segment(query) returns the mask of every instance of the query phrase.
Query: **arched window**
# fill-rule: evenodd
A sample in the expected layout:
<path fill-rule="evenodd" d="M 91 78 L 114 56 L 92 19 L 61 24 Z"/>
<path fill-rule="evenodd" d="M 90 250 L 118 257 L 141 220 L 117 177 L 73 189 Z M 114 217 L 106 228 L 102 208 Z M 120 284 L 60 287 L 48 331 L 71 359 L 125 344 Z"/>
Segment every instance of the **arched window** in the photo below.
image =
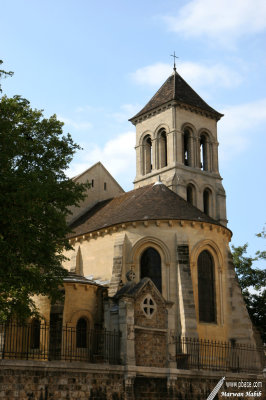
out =
<path fill-rule="evenodd" d="M 79 348 L 85 348 L 87 347 L 88 329 L 88 324 L 86 319 L 84 318 L 80 318 L 77 323 L 76 328 L 76 347 Z"/>
<path fill-rule="evenodd" d="M 30 332 L 30 347 L 33 349 L 39 349 L 40 347 L 40 329 L 41 329 L 40 325 L 40 321 L 37 319 L 33 319 L 31 323 Z"/>
<path fill-rule="evenodd" d="M 149 247 L 143 252 L 141 256 L 140 267 L 140 275 L 141 279 L 145 277 L 149 277 L 154 283 L 160 292 L 162 291 L 161 272 L 161 259 L 160 255 L 157 250 L 151 247 Z"/>
<path fill-rule="evenodd" d="M 184 165 L 189 166 L 191 166 L 191 135 L 189 130 L 187 129 L 185 129 L 183 136 L 183 159 Z"/>
<path fill-rule="evenodd" d="M 187 187 L 187 202 L 191 203 L 189 204 L 195 205 L 195 187 L 191 184 L 190 183 Z"/>
<path fill-rule="evenodd" d="M 160 129 L 158 137 L 159 141 L 159 168 L 163 168 L 163 167 L 167 166 L 167 138 L 166 133 L 164 129 Z"/>
<path fill-rule="evenodd" d="M 206 250 L 205 250 L 200 253 L 198 260 L 198 293 L 199 315 L 199 322 L 216 322 L 216 315 L 215 292 L 215 285 L 214 264 L 212 255 Z"/>
<path fill-rule="evenodd" d="M 201 135 L 200 140 L 200 166 L 202 170 L 206 171 L 209 169 L 208 156 L 207 145 L 208 147 L 207 138 L 205 135 Z"/>
<path fill-rule="evenodd" d="M 203 193 L 203 210 L 206 215 L 210 215 L 211 205 L 211 193 L 209 189 L 205 189 Z"/>
<path fill-rule="evenodd" d="M 143 143 L 143 173 L 146 174 L 151 172 L 152 170 L 152 143 L 150 135 L 146 135 L 144 138 Z"/>

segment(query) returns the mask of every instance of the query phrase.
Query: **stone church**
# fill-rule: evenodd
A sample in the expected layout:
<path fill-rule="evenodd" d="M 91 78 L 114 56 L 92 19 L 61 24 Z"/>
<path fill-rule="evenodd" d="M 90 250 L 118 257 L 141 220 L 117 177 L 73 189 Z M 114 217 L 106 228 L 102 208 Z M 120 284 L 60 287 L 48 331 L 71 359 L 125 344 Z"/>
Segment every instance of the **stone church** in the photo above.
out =
<path fill-rule="evenodd" d="M 249 319 L 234 272 L 229 246 L 232 233 L 227 227 L 226 196 L 218 166 L 218 150 L 217 123 L 223 115 L 212 108 L 187 84 L 174 68 L 173 73 L 140 112 L 130 119 L 136 128 L 136 175 L 133 191 L 125 192 L 100 162 L 73 179 L 79 182 L 91 182 L 86 198 L 78 208 L 73 208 L 70 223 L 73 232 L 69 238 L 74 250 L 66 255 L 70 260 L 64 265 L 71 273 L 65 284 L 65 305 L 62 313 L 63 323 L 76 324 L 82 317 L 90 327 L 103 326 L 107 329 L 116 329 L 122 332 L 127 362 L 135 363 L 138 352 L 137 342 L 145 335 L 153 336 L 162 322 L 157 321 L 159 306 L 163 307 L 166 318 L 161 329 L 184 336 L 203 339 L 240 342 L 254 344 L 252 325 Z M 100 312 L 99 297 L 102 289 L 106 293 Z M 143 329 L 147 324 L 149 331 Z"/>
<path fill-rule="evenodd" d="M 90 182 L 86 197 L 78 207 L 73 207 L 69 223 L 73 231 L 68 237 L 74 249 L 67 253 L 68 260 L 64 266 L 70 273 L 64 282 L 64 301 L 51 306 L 46 298 L 37 299 L 40 309 L 46 323 L 51 325 L 56 323 L 71 328 L 75 333 L 76 355 L 89 346 L 87 332 L 93 330 L 120 331 L 119 363 L 124 367 L 121 373 L 128 399 L 158 398 L 141 396 L 138 390 L 154 380 L 167 382 L 167 388 L 174 387 L 180 376 L 180 370 L 193 369 L 192 355 L 202 356 L 203 343 L 227 343 L 231 350 L 255 345 L 255 337 L 236 277 L 229 246 L 232 233 L 227 227 L 226 196 L 219 170 L 218 155 L 217 121 L 224 116 L 208 105 L 184 80 L 174 68 L 173 72 L 142 110 L 130 119 L 136 130 L 136 176 L 134 182 L 134 189 L 126 193 L 100 162 L 94 165 L 75 178 L 75 182 Z M 213 369 L 219 372 L 218 358 L 224 368 L 230 360 L 230 372 L 237 372 L 244 362 L 239 354 L 234 360 L 232 352 L 224 358 L 218 354 L 215 346 L 216 355 L 211 356 L 211 346 L 202 360 L 202 364 L 215 361 Z M 182 397 L 182 389 L 179 396 L 170 398 L 176 399 L 189 398 L 202 399 L 208 396 Z M 186 380 L 194 375 L 187 371 Z M 197 344 L 196 353 L 190 345 Z M 218 372 L 215 382 L 223 376 Z M 138 380 L 139 384 L 132 389 Z"/>

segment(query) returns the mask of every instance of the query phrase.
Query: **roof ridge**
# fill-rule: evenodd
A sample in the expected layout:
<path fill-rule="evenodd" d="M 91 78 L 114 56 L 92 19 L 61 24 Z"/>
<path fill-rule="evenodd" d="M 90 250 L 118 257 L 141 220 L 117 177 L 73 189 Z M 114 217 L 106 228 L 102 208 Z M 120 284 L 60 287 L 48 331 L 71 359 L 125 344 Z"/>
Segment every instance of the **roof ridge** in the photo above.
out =
<path fill-rule="evenodd" d="M 133 120 L 143 115 L 161 107 L 173 101 L 190 106 L 196 110 L 200 110 L 215 118 L 219 120 L 223 115 L 210 106 L 184 79 L 176 70 L 166 80 L 156 92 L 152 98 L 146 104 L 136 115 L 129 119 L 133 124 Z"/>

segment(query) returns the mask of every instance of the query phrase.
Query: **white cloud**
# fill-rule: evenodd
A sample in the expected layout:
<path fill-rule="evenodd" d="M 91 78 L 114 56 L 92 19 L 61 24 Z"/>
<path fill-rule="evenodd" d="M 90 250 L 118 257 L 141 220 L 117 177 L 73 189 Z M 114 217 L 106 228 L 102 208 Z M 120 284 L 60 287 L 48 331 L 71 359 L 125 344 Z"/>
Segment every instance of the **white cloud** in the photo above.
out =
<path fill-rule="evenodd" d="M 122 111 L 110 114 L 115 120 L 116 122 L 121 123 L 125 122 L 126 121 L 130 118 L 134 116 L 141 108 L 141 105 L 137 104 L 138 105 L 129 104 L 125 104 L 120 107 Z"/>
<path fill-rule="evenodd" d="M 240 37 L 249 34 L 254 34 L 262 32 L 266 27 L 266 4 L 265 0 L 201 0 L 192 0 L 183 6 L 176 17 L 170 16 L 162 17 L 171 31 L 183 34 L 187 37 L 207 36 L 229 45 Z"/>
<path fill-rule="evenodd" d="M 61 116 L 58 116 L 58 119 L 63 122 L 64 122 L 65 125 L 75 129 L 78 130 L 87 130 L 92 128 L 92 123 L 85 121 L 76 121 L 72 119 Z"/>
<path fill-rule="evenodd" d="M 220 153 L 220 158 L 222 162 L 227 160 L 241 153 L 247 149 L 251 141 L 255 140 L 255 136 L 265 131 L 262 127 L 266 122 L 266 98 L 253 102 L 240 105 L 226 107 L 222 112 L 226 115 L 219 123 Z"/>
<path fill-rule="evenodd" d="M 226 66 L 221 64 L 207 65 L 201 64 L 199 63 L 185 62 L 180 64 L 180 73 L 192 86 L 199 87 L 207 87 L 214 84 L 217 88 L 217 86 L 229 88 L 238 85 L 241 81 L 241 76 L 238 72 L 234 71 Z"/>
<path fill-rule="evenodd" d="M 242 80 L 240 73 L 233 70 L 222 64 L 205 65 L 203 64 L 191 62 L 180 62 L 177 69 L 181 76 L 193 87 L 197 89 L 203 87 L 207 88 L 213 85 L 227 88 L 237 86 Z M 157 63 L 152 65 L 140 68 L 135 72 L 131 74 L 131 76 L 135 82 L 158 88 L 167 78 L 172 73 L 172 68 L 169 64 Z"/>
<path fill-rule="evenodd" d="M 161 63 L 158 63 L 137 69 L 134 73 L 131 74 L 131 78 L 136 82 L 140 84 L 148 85 L 153 87 L 162 84 L 167 77 L 171 74 L 172 68 L 169 64 Z"/>
<path fill-rule="evenodd" d="M 128 131 L 110 140 L 101 148 L 98 144 L 92 143 L 83 144 L 83 155 L 76 161 L 72 163 L 70 168 L 67 172 L 69 176 L 76 176 L 97 162 L 100 161 L 114 177 L 118 180 L 121 185 L 129 185 L 130 179 L 133 180 L 135 171 L 135 152 L 134 148 L 135 144 L 135 131 Z"/>

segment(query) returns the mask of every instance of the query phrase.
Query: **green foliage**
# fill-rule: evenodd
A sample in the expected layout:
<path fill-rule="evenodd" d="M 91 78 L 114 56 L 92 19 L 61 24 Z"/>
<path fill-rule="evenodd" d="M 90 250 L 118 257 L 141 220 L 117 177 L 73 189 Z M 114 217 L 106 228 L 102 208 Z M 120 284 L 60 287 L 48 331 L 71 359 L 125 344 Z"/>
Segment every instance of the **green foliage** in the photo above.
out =
<path fill-rule="evenodd" d="M 8 72 L 4 70 L 0 69 L 0 79 L 6 78 L 6 77 L 14 75 L 12 74 L 14 73 L 10 71 Z M 0 66 L 4 63 L 2 62 L 4 61 L 0 60 Z M 2 92 L 1 85 L 0 86 L 0 93 Z"/>
<path fill-rule="evenodd" d="M 266 251 L 257 251 L 256 254 L 257 258 L 261 259 L 266 260 Z M 260 238 L 264 238 L 265 240 L 266 236 L 266 229 L 264 225 L 262 232 L 258 233 L 256 236 Z"/>
<path fill-rule="evenodd" d="M 252 321 L 259 331 L 265 344 L 266 342 L 266 333 L 265 329 L 266 325 L 266 269 L 254 268 L 253 263 L 261 259 L 266 260 L 265 251 L 257 251 L 255 257 L 250 257 L 246 256 L 248 244 L 246 244 L 238 247 L 232 246 L 232 254 L 235 267 L 239 282 L 250 317 L 251 317 Z M 265 227 L 262 232 L 256 235 L 259 237 L 265 238 Z"/>
<path fill-rule="evenodd" d="M 37 311 L 32 300 L 32 295 L 47 295 L 54 301 L 59 295 L 58 288 L 67 272 L 62 267 L 62 263 L 65 259 L 63 251 L 71 248 L 67 236 L 69 229 L 66 222 L 69 206 L 76 205 L 83 197 L 83 193 L 86 185 L 77 184 L 66 177 L 65 171 L 79 146 L 74 143 L 70 135 L 63 136 L 62 127 L 63 123 L 57 120 L 55 114 L 48 119 L 43 117 L 42 111 L 31 109 L 29 101 L 18 96 L 11 98 L 4 96 L 0 100 L 0 251 L 0 319 L 5 320 L 12 316 L 23 319 Z"/>

